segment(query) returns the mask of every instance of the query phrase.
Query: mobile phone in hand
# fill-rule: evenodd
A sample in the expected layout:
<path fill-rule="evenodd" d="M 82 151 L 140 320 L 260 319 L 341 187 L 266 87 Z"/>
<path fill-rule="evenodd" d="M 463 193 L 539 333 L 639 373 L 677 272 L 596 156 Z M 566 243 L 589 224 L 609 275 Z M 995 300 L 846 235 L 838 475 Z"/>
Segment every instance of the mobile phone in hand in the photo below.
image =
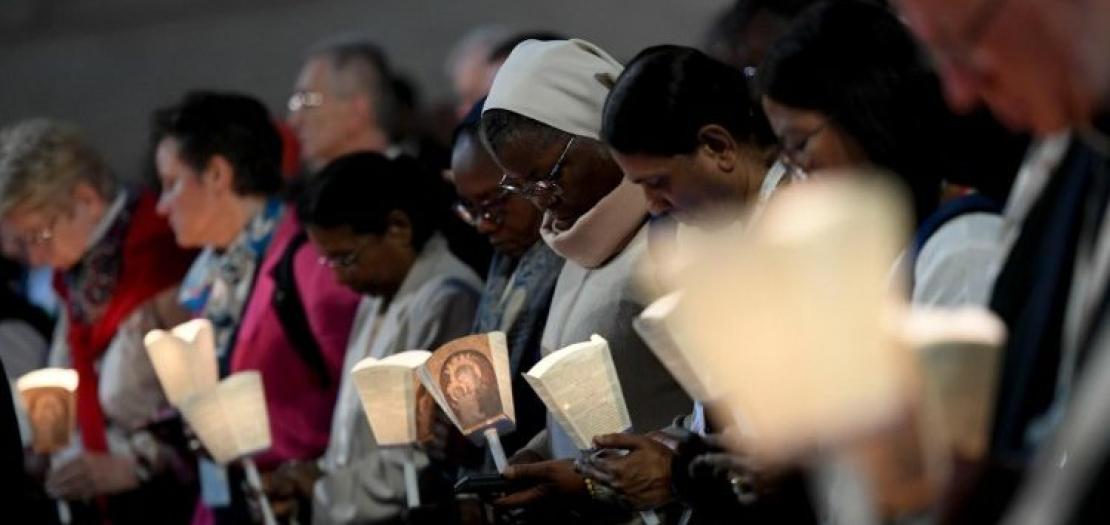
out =
<path fill-rule="evenodd" d="M 529 483 L 516 480 L 510 480 L 505 478 L 499 474 L 477 474 L 464 476 L 455 484 L 454 491 L 457 494 L 475 494 L 481 496 L 510 493 L 526 488 L 531 485 Z"/>

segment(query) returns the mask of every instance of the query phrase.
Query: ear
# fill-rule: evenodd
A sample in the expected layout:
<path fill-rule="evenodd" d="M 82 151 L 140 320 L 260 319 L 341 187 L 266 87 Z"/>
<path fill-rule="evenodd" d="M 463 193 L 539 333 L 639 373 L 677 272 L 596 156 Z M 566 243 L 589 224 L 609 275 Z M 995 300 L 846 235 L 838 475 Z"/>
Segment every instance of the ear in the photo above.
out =
<path fill-rule="evenodd" d="M 698 152 L 707 156 L 711 161 L 715 162 L 722 171 L 732 171 L 735 167 L 737 160 L 737 154 L 739 150 L 739 145 L 728 130 L 717 124 L 708 124 L 698 130 L 697 137 L 699 145 Z"/>
<path fill-rule="evenodd" d="M 412 245 L 413 232 L 411 220 L 407 214 L 399 210 L 391 210 L 387 216 L 386 221 L 386 229 L 383 235 L 385 239 L 396 244 L 411 247 Z"/>
<path fill-rule="evenodd" d="M 228 192 L 229 193 L 234 192 L 234 168 L 224 156 L 218 154 L 211 157 L 204 171 L 201 175 L 202 181 L 207 188 L 211 191 L 216 191 L 220 193 Z"/>
<path fill-rule="evenodd" d="M 350 98 L 353 110 L 351 114 L 356 122 L 369 122 L 375 124 L 380 127 L 384 128 L 384 123 L 379 121 L 379 117 L 370 97 L 365 94 L 354 95 Z"/>

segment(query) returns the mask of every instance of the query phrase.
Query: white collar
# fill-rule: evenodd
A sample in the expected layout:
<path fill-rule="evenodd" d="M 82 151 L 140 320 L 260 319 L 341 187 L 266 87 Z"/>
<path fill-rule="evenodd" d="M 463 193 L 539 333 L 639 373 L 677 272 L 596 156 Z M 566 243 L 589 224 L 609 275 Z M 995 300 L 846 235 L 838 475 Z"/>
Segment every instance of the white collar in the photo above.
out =
<path fill-rule="evenodd" d="M 121 190 L 115 198 L 92 232 L 86 245 L 86 249 L 91 248 L 99 243 L 107 233 L 116 219 L 123 210 L 127 201 L 127 192 Z"/>

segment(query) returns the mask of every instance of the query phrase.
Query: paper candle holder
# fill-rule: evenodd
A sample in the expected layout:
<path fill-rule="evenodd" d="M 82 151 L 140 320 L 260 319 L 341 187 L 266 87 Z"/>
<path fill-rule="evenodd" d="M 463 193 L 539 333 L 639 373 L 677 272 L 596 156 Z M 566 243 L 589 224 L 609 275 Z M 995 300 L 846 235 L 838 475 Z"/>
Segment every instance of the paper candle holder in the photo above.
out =
<path fill-rule="evenodd" d="M 183 401 L 193 395 L 207 391 L 217 384 L 218 377 L 215 353 L 214 332 L 210 321 L 206 319 L 195 319 L 179 325 L 168 331 L 154 330 L 145 335 L 144 344 L 148 355 L 164 392 L 171 405 L 179 408 Z"/>

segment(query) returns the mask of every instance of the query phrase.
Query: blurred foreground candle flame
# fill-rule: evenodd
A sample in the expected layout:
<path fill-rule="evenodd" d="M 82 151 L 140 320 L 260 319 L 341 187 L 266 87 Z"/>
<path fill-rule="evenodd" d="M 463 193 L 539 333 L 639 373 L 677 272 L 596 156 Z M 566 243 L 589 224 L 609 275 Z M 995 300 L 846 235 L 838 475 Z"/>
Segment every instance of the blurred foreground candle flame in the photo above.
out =
<path fill-rule="evenodd" d="M 859 177 L 838 177 L 796 185 L 781 191 L 752 222 L 702 254 L 681 279 L 684 295 L 674 314 L 675 326 L 682 332 L 705 383 L 724 391 L 715 416 L 722 421 L 737 421 L 744 451 L 771 461 L 786 460 L 819 445 L 833 443 L 860 430 L 880 425 L 894 418 L 906 404 L 910 356 L 891 345 L 889 334 L 891 305 L 901 301 L 891 286 L 891 267 L 907 243 L 909 228 L 902 195 L 879 179 Z"/>

